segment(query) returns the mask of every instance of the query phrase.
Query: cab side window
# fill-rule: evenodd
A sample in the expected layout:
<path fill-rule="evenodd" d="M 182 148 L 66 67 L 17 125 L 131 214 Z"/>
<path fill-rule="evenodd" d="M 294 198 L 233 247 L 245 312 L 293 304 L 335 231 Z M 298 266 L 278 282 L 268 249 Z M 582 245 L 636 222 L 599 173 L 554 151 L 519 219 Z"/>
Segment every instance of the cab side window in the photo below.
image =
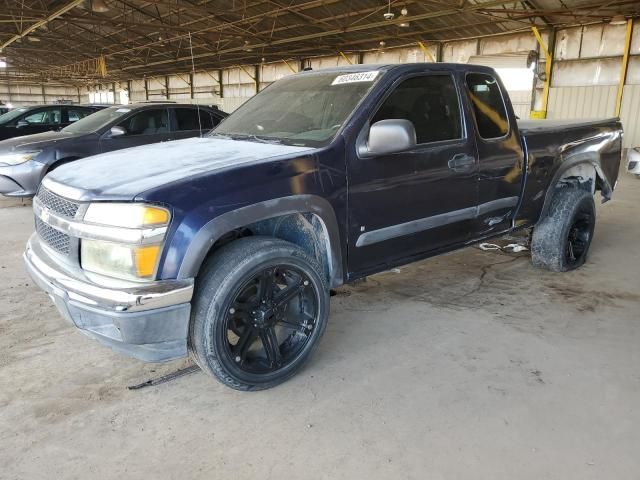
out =
<path fill-rule="evenodd" d="M 491 139 L 504 137 L 509 132 L 509 123 L 503 97 L 498 83 L 494 77 L 487 74 L 471 73 L 466 76 L 466 80 L 468 91 L 474 110 L 479 135 L 485 139 Z"/>
<path fill-rule="evenodd" d="M 136 114 L 119 124 L 119 126 L 124 127 L 129 135 L 151 135 L 161 133 L 169 132 L 168 123 L 168 111 L 165 109 L 149 109 Z"/>
<path fill-rule="evenodd" d="M 35 125 L 53 125 L 60 124 L 61 120 L 61 109 L 48 109 L 46 110 L 40 110 L 36 112 L 28 114 L 22 118 L 22 120 Z"/>
<path fill-rule="evenodd" d="M 416 131 L 417 143 L 420 144 L 448 140 L 462 139 L 462 131 L 460 110 L 457 92 L 453 78 L 449 75 L 429 75 L 413 77 L 403 81 L 389 96 L 381 106 L 371 121 L 372 124 L 378 121 L 388 119 L 405 119 L 412 122 Z"/>

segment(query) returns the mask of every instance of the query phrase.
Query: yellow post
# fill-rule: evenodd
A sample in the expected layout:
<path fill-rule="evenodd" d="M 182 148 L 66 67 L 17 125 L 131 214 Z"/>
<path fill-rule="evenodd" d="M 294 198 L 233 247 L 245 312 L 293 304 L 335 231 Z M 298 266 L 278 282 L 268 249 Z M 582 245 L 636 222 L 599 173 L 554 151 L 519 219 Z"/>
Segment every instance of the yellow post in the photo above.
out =
<path fill-rule="evenodd" d="M 531 116 L 538 118 L 546 118 L 548 104 L 549 90 L 551 78 L 551 70 L 553 58 L 542 38 L 536 26 L 532 26 L 532 30 L 546 58 L 545 67 L 545 80 L 542 97 L 542 110 L 538 113 L 534 115 L 534 111 Z"/>
<path fill-rule="evenodd" d="M 621 110 L 624 87 L 626 80 L 629 60 L 633 26 L 633 20 L 628 18 L 626 32 L 624 54 L 622 62 L 616 101 L 615 116 L 620 117 Z"/>
<path fill-rule="evenodd" d="M 339 52 L 342 57 L 351 65 L 354 63 L 341 51 Z"/>
<path fill-rule="evenodd" d="M 282 60 L 286 65 L 293 73 L 297 73 L 297 72 L 286 59 L 282 59 Z"/>
<path fill-rule="evenodd" d="M 428 57 L 431 62 L 436 63 L 436 61 L 435 59 L 429 50 L 423 43 L 424 42 L 419 41 L 418 44 L 421 49 L 426 56 Z"/>

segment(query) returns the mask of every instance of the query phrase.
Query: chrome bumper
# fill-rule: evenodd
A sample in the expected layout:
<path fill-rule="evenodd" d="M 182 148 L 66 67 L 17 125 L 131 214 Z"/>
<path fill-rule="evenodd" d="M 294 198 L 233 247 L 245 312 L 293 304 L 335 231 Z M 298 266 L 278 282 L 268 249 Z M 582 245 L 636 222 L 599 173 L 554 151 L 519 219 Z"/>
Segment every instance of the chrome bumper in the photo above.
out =
<path fill-rule="evenodd" d="M 33 279 L 51 298 L 64 317 L 85 333 L 116 350 L 145 361 L 164 361 L 185 356 L 187 352 L 187 334 L 190 315 L 190 302 L 193 292 L 193 280 L 167 280 L 128 286 L 120 288 L 108 287 L 94 283 L 81 272 L 55 263 L 40 244 L 38 237 L 35 233 L 28 242 L 24 257 L 27 270 Z"/>

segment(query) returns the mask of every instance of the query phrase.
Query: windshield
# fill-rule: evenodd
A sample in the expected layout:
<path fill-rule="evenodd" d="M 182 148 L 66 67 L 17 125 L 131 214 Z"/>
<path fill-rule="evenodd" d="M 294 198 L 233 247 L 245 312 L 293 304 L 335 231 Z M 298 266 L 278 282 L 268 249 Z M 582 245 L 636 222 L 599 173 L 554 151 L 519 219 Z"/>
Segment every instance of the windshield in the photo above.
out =
<path fill-rule="evenodd" d="M 113 121 L 126 115 L 131 112 L 131 108 L 121 107 L 110 107 L 87 116 L 62 129 L 63 132 L 74 133 L 94 133 Z"/>
<path fill-rule="evenodd" d="M 28 110 L 27 108 L 17 108 L 15 109 L 10 111 L 2 115 L 0 115 L 0 124 L 5 124 L 10 122 Z"/>
<path fill-rule="evenodd" d="M 260 141 L 278 141 L 286 144 L 317 147 L 326 145 L 330 142 L 344 122 L 380 76 L 380 72 L 374 71 L 347 73 L 336 72 L 330 73 L 315 73 L 296 75 L 279 80 L 265 90 L 249 100 L 219 125 L 210 135 L 222 134 L 232 136 L 247 137 Z"/>

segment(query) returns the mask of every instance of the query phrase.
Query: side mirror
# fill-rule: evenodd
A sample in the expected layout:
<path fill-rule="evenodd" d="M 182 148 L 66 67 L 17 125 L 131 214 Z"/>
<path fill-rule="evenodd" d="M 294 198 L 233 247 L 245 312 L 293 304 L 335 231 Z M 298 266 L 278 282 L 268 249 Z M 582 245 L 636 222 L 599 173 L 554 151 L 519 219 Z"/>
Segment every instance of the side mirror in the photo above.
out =
<path fill-rule="evenodd" d="M 111 135 L 112 138 L 122 136 L 127 134 L 127 130 L 123 127 L 119 126 L 113 126 L 115 127 L 111 127 L 110 131 Z"/>
<path fill-rule="evenodd" d="M 370 127 L 368 143 L 368 153 L 375 154 L 389 154 L 411 149 L 417 144 L 415 128 L 411 121 L 404 119 L 388 119 L 376 122 Z"/>
<path fill-rule="evenodd" d="M 16 127 L 17 128 L 22 128 L 28 126 L 29 126 L 29 122 L 28 122 L 25 120 L 21 120 L 17 122 Z"/>

